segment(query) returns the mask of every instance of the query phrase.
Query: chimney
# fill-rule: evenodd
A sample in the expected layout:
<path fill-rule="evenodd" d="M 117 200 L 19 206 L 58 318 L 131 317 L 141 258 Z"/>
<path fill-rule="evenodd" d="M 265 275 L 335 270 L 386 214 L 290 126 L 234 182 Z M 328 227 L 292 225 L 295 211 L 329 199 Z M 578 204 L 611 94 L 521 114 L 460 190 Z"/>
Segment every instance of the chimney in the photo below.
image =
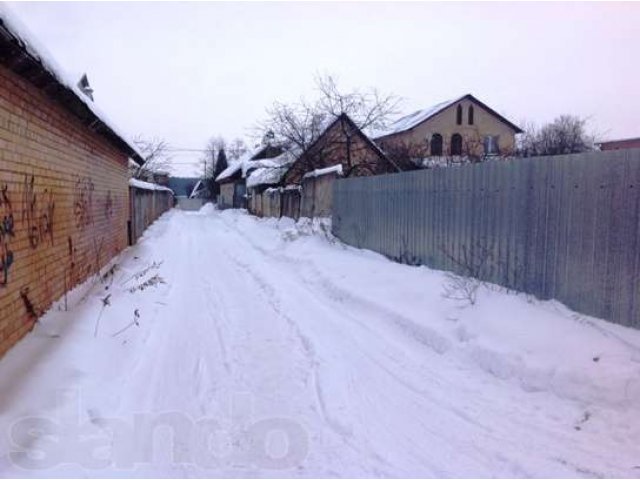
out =
<path fill-rule="evenodd" d="M 77 84 L 78 88 L 92 101 L 94 101 L 93 94 L 93 90 L 90 85 L 86 74 L 83 74 Z"/>

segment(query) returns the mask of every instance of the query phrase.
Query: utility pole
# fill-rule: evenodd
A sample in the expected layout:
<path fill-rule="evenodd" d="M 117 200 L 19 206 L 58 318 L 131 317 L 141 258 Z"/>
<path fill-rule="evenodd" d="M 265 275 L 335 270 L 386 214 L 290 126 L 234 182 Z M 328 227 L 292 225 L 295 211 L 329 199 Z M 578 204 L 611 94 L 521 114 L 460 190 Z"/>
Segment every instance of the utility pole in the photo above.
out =
<path fill-rule="evenodd" d="M 202 188 L 207 190 L 208 192 L 207 177 L 207 161 L 205 157 L 204 164 L 204 171 L 202 183 Z"/>

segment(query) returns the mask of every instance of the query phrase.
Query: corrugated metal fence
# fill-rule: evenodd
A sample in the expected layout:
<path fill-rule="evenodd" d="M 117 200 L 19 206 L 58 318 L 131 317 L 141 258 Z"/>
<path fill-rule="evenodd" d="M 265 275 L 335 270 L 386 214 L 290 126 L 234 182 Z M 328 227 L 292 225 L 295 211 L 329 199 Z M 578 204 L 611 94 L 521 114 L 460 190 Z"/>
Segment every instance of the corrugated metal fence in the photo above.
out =
<path fill-rule="evenodd" d="M 640 149 L 561 156 L 532 158 L 428 170 L 373 177 L 351 178 L 334 182 L 333 233 L 348 244 L 377 251 L 400 262 L 426 265 L 433 268 L 452 271 L 533 294 L 542 299 L 556 298 L 577 311 L 640 329 Z"/>
<path fill-rule="evenodd" d="M 164 191 L 150 190 L 133 187 L 130 187 L 130 212 L 129 241 L 130 245 L 135 244 L 142 235 L 147 227 L 161 215 L 166 211 L 173 207 L 174 199 L 172 192 L 168 191 Z"/>

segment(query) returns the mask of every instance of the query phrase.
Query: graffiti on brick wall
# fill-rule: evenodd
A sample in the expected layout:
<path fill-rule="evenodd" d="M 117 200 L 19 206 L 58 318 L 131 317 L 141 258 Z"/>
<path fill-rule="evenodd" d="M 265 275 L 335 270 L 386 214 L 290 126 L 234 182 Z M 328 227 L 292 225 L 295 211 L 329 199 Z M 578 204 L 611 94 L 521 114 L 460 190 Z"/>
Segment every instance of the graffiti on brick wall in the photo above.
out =
<path fill-rule="evenodd" d="M 14 227 L 14 218 L 12 204 L 9 198 L 8 189 L 8 185 L 5 184 L 0 187 L 0 287 L 6 286 L 8 282 L 9 271 L 14 261 L 14 255 L 11 249 L 10 244 L 11 239 L 15 236 Z"/>
<path fill-rule="evenodd" d="M 89 225 L 93 223 L 93 194 L 95 187 L 90 177 L 78 177 L 75 183 L 74 192 L 74 201 L 73 210 L 77 228 L 82 230 Z"/>
<path fill-rule="evenodd" d="M 29 296 L 29 289 L 28 285 L 20 290 L 20 296 L 22 300 L 27 314 L 32 320 L 36 320 L 40 313 L 36 308 Z"/>
<path fill-rule="evenodd" d="M 53 228 L 55 204 L 53 192 L 46 188 L 38 195 L 35 189 L 35 177 L 26 175 L 25 174 L 23 186 L 21 221 L 25 224 L 30 246 L 35 249 L 46 241 L 53 245 L 54 239 L 53 232 Z"/>
<path fill-rule="evenodd" d="M 112 192 L 109 190 L 106 197 L 104 207 L 104 211 L 105 217 L 108 221 L 113 215 L 113 203 Z"/>

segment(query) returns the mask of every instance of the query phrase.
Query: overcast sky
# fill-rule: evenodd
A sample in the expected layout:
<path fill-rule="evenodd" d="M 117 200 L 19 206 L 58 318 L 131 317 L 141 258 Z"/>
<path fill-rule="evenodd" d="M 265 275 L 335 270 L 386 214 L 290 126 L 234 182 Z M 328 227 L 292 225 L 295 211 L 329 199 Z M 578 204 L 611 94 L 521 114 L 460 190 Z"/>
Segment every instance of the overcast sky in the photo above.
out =
<path fill-rule="evenodd" d="M 344 88 L 373 86 L 402 97 L 405 113 L 470 92 L 517 124 L 526 119 L 542 124 L 565 112 L 591 118 L 591 127 L 607 138 L 640 136 L 640 63 L 637 56 L 640 43 L 640 3 L 328 3 L 11 3 L 11 8 L 68 72 L 87 73 L 95 93 L 95 101 L 125 132 L 163 137 L 176 147 L 203 148 L 210 136 L 245 137 L 273 100 L 294 101 L 301 95 L 313 95 L 313 77 L 316 72 L 332 73 Z M 198 154 L 175 154 L 175 163 L 193 162 Z"/>

